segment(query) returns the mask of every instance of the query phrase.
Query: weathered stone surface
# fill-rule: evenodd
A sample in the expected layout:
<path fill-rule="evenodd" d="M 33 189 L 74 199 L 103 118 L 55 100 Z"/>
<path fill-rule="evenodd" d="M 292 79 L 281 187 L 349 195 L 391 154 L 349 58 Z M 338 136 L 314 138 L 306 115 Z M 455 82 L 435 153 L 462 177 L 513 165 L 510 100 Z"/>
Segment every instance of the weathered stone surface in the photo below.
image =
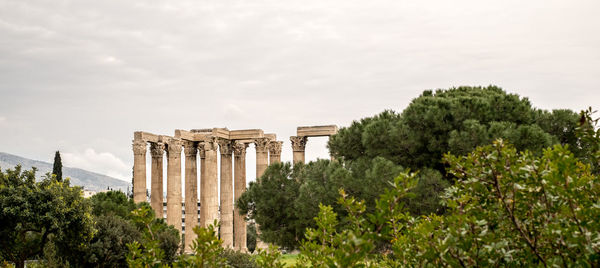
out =
<path fill-rule="evenodd" d="M 326 136 L 330 136 L 336 134 L 338 131 L 338 127 L 335 125 L 325 125 L 323 126 L 303 126 L 297 127 L 297 136 L 312 137 Z"/>
<path fill-rule="evenodd" d="M 305 161 L 305 148 L 307 140 L 307 136 L 292 136 L 291 135 L 290 140 L 292 144 L 293 154 L 293 163 L 304 163 Z"/>
<path fill-rule="evenodd" d="M 268 166 L 268 149 L 267 147 L 270 141 L 268 138 L 259 138 L 254 140 L 256 151 L 256 178 L 260 178 Z"/>
<path fill-rule="evenodd" d="M 271 141 L 268 146 L 269 154 L 269 162 L 270 164 L 277 163 L 281 162 L 281 154 L 283 142 L 281 141 Z"/>
<path fill-rule="evenodd" d="M 224 247 L 233 247 L 238 250 L 246 251 L 246 223 L 244 218 L 234 206 L 234 200 L 239 198 L 246 189 L 246 149 L 249 143 L 254 143 L 256 150 L 256 177 L 261 178 L 269 164 L 281 162 L 282 141 L 276 141 L 276 134 L 266 133 L 259 129 L 231 130 L 224 128 L 214 128 L 210 129 L 175 130 L 174 138 L 140 131 L 134 132 L 134 202 L 146 202 L 146 143 L 150 141 L 152 155 L 151 204 L 158 217 L 163 216 L 163 194 L 162 181 L 163 151 L 167 150 L 167 223 L 181 231 L 182 202 L 181 185 L 181 150 L 185 146 L 185 200 L 186 228 L 185 251 L 190 252 L 191 241 L 194 239 L 193 228 L 197 223 L 198 185 L 197 171 L 198 167 L 197 154 L 200 153 L 200 226 L 206 226 L 220 220 L 220 237 L 224 242 Z M 296 136 L 291 137 L 295 163 L 304 162 L 307 137 L 320 136 L 329 136 L 337 133 L 337 126 L 298 127 Z M 218 150 L 221 155 L 220 179 L 219 181 Z M 265 248 L 266 244 L 258 240 L 258 248 Z M 235 163 L 232 158 L 232 152 L 235 157 Z"/>
<path fill-rule="evenodd" d="M 215 220 L 218 220 L 219 216 L 218 179 L 218 169 L 217 154 L 218 144 L 215 136 L 204 142 L 205 157 L 204 162 L 203 175 L 201 187 L 201 213 L 200 222 L 201 226 L 206 226 L 214 223 Z"/>
<path fill-rule="evenodd" d="M 250 129 L 248 130 L 233 130 L 229 131 L 229 139 L 232 140 L 242 140 L 249 139 L 260 138 L 264 137 L 264 132 L 260 129 Z"/>
<path fill-rule="evenodd" d="M 151 206 L 155 212 L 157 218 L 164 218 L 163 211 L 163 158 L 165 150 L 165 145 L 161 142 L 156 143 L 151 143 L 150 149 L 152 158 L 151 163 L 151 189 L 150 193 L 151 201 Z"/>
<path fill-rule="evenodd" d="M 133 148 L 134 155 L 133 188 L 133 198 L 136 203 L 142 202 L 146 202 L 146 142 L 140 139 L 134 139 L 132 144 Z"/>
<path fill-rule="evenodd" d="M 185 157 L 185 221 L 185 253 L 192 253 L 191 245 L 192 247 L 192 241 L 196 240 L 196 235 L 192 229 L 198 225 L 198 210 L 197 205 L 198 201 L 197 178 L 197 152 L 198 150 L 195 142 L 188 141 L 184 143 Z"/>
<path fill-rule="evenodd" d="M 221 158 L 221 173 L 220 196 L 220 237 L 223 241 L 223 246 L 227 248 L 233 248 L 233 188 L 232 165 L 232 152 L 233 150 L 231 141 L 227 139 L 219 139 Z"/>
<path fill-rule="evenodd" d="M 181 188 L 182 190 L 181 179 L 181 158 L 182 144 L 181 140 L 173 139 L 167 143 L 167 154 L 168 158 L 167 169 L 167 224 L 172 225 L 181 233 L 182 227 L 182 195 Z"/>
<path fill-rule="evenodd" d="M 236 201 L 245 192 L 246 188 L 246 149 L 249 145 L 246 143 L 236 141 L 233 145 L 234 157 L 234 195 Z M 244 252 L 247 252 L 246 226 L 245 215 L 240 214 L 239 210 L 236 206 L 234 209 L 234 230 L 233 228 L 234 236 L 234 249 Z"/>

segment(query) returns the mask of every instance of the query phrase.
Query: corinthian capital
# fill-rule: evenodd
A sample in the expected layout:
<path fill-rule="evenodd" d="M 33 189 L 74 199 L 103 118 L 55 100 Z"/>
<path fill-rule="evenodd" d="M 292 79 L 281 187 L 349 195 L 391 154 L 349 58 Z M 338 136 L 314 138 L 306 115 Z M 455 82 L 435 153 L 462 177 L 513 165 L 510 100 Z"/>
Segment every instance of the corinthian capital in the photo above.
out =
<path fill-rule="evenodd" d="M 169 157 L 180 157 L 182 149 L 183 144 L 181 140 L 172 139 L 172 140 L 167 143 L 167 152 Z"/>
<path fill-rule="evenodd" d="M 186 157 L 195 157 L 197 154 L 197 147 L 195 143 L 191 141 L 187 141 L 183 143 L 184 147 L 184 153 Z"/>
<path fill-rule="evenodd" d="M 269 153 L 272 155 L 279 155 L 281 154 L 282 146 L 283 142 L 281 141 L 271 141 L 268 146 Z"/>
<path fill-rule="evenodd" d="M 142 140 L 133 140 L 133 144 L 132 144 L 134 155 L 145 155 L 146 153 L 146 142 Z"/>
<path fill-rule="evenodd" d="M 197 146 L 198 151 L 200 156 L 200 158 L 205 158 L 205 143 L 203 142 L 199 142 Z"/>
<path fill-rule="evenodd" d="M 246 153 L 246 148 L 249 146 L 247 145 L 249 144 L 238 141 L 234 141 L 233 146 L 232 144 L 234 155 L 236 156 L 240 156 L 244 157 Z"/>
<path fill-rule="evenodd" d="M 150 142 L 150 149 L 152 157 L 163 157 L 163 156 L 165 149 L 165 144 L 161 142 L 156 143 L 152 142 L 151 144 Z"/>
<path fill-rule="evenodd" d="M 218 149 L 218 145 L 217 138 L 215 137 L 209 137 L 208 139 L 204 141 L 204 150 L 207 151 L 215 151 Z"/>
<path fill-rule="evenodd" d="M 307 137 L 305 136 L 291 136 L 290 138 L 292 145 L 293 151 L 305 151 L 306 141 L 307 143 Z"/>
<path fill-rule="evenodd" d="M 259 152 L 265 152 L 267 151 L 267 147 L 270 141 L 268 138 L 258 138 L 254 140 L 254 142 L 256 147 L 256 151 Z"/>
<path fill-rule="evenodd" d="M 217 141 L 220 147 L 220 154 L 223 155 L 227 155 L 231 156 L 233 148 L 232 147 L 232 141 L 228 139 L 220 138 Z"/>

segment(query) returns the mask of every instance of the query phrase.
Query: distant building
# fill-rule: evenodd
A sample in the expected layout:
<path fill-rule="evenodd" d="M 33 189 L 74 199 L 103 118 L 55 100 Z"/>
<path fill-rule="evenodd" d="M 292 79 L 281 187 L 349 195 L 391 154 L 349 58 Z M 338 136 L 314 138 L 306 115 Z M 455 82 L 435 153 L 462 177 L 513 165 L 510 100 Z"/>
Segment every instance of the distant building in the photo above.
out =
<path fill-rule="evenodd" d="M 97 193 L 96 191 L 86 190 L 82 190 L 82 194 L 83 198 L 89 198 L 96 194 Z"/>

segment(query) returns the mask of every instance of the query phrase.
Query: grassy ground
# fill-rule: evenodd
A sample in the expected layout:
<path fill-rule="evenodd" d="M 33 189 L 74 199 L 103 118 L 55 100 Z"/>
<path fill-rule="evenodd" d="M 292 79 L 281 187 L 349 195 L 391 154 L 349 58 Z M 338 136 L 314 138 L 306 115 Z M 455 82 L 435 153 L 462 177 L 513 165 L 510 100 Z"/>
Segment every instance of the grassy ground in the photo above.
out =
<path fill-rule="evenodd" d="M 282 257 L 282 261 L 285 265 L 287 267 L 292 267 L 295 263 L 296 265 L 298 254 L 284 254 Z"/>

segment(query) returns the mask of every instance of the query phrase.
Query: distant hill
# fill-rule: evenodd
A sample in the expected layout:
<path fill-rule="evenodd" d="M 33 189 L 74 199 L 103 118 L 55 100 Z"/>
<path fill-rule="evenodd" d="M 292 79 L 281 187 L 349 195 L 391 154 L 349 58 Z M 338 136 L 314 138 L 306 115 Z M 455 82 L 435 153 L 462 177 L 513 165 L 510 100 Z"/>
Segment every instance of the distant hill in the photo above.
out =
<path fill-rule="evenodd" d="M 87 190 L 98 191 L 105 190 L 109 187 L 115 190 L 121 190 L 126 193 L 128 186 L 131 190 L 131 184 L 125 181 L 97 173 L 77 168 L 72 168 L 63 166 L 63 177 L 70 177 L 72 185 L 82 186 Z M 53 164 L 46 162 L 29 159 L 6 153 L 0 152 L 0 168 L 3 170 L 13 168 L 19 164 L 26 170 L 30 170 L 33 166 L 37 168 L 36 177 L 39 181 L 47 172 L 52 172 Z"/>

